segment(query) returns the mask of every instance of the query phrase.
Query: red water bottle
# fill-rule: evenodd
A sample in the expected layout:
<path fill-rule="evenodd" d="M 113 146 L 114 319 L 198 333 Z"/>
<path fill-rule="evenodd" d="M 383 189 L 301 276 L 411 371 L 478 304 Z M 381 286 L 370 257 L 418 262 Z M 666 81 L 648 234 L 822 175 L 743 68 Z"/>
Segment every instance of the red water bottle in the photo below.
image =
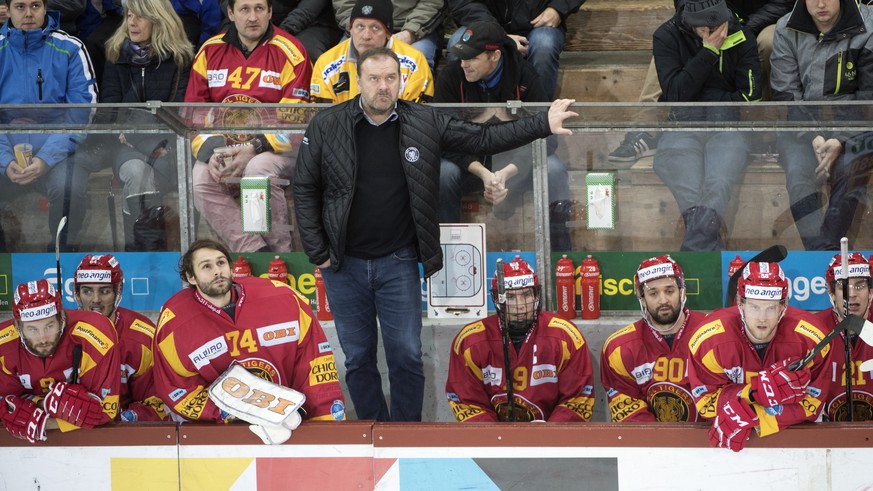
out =
<path fill-rule="evenodd" d="M 587 320 L 598 319 L 600 316 L 600 270 L 597 261 L 589 254 L 586 259 L 582 262 L 580 283 L 581 289 L 580 293 L 581 307 L 581 318 Z"/>
<path fill-rule="evenodd" d="M 739 255 L 736 255 L 735 259 L 730 261 L 728 271 L 727 271 L 729 281 L 732 276 L 744 266 L 745 262 L 741 259 Z M 736 297 L 731 299 L 731 305 L 736 305 Z"/>
<path fill-rule="evenodd" d="M 248 276 L 252 276 L 251 268 L 249 264 L 242 256 L 238 256 L 238 259 L 234 263 L 232 269 L 232 276 L 234 279 Z"/>
<path fill-rule="evenodd" d="M 556 291 L 557 305 L 556 314 L 560 317 L 569 320 L 576 318 L 575 297 L 575 279 L 574 281 L 575 268 L 572 260 L 564 254 L 561 259 L 557 261 L 556 274 Z"/>
<path fill-rule="evenodd" d="M 319 267 L 316 267 L 314 272 L 316 288 L 315 303 L 314 307 L 315 307 L 317 318 L 319 320 L 333 320 L 326 294 L 324 282 Z"/>
<path fill-rule="evenodd" d="M 287 264 L 277 255 L 274 259 L 270 262 L 268 272 L 268 278 L 271 280 L 279 281 L 284 283 L 288 283 L 287 279 L 288 275 Z"/>

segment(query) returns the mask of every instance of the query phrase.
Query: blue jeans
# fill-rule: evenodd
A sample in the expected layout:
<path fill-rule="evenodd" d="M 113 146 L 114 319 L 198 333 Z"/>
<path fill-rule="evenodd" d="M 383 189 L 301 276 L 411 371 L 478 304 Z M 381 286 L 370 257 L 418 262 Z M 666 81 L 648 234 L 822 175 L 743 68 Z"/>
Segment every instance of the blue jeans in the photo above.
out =
<path fill-rule="evenodd" d="M 388 256 L 369 260 L 345 256 L 338 272 L 328 268 L 322 269 L 326 292 L 334 318 L 340 345 L 345 355 L 346 382 L 358 419 L 384 421 L 421 421 L 425 379 L 423 370 L 420 335 L 422 326 L 421 289 L 417 254 L 412 246 L 407 246 Z M 389 377 L 391 408 L 389 413 L 382 387 L 382 380 L 377 365 L 377 350 L 379 334 L 377 319 L 381 330 Z"/>
<path fill-rule="evenodd" d="M 811 145 L 812 137 L 806 135 L 800 138 L 793 132 L 780 132 L 777 136 L 777 143 L 779 154 L 779 162 L 786 172 L 786 182 L 790 203 L 790 208 L 796 227 L 806 250 L 831 250 L 833 246 L 821 237 L 821 227 L 824 215 L 820 202 L 820 195 L 815 173 L 818 162 Z"/>
<path fill-rule="evenodd" d="M 558 77 L 559 60 L 565 41 L 565 32 L 562 28 L 544 27 L 539 27 L 531 30 L 526 37 L 529 43 L 526 58 L 533 66 L 540 76 L 549 99 L 553 101 Z M 467 26 L 461 26 L 449 38 L 446 46 L 450 47 L 459 42 Z M 446 62 L 454 62 L 457 58 L 447 51 Z"/>
<path fill-rule="evenodd" d="M 431 70 L 433 73 L 438 51 L 438 46 L 439 38 L 435 33 L 431 33 L 411 44 L 412 47 L 420 51 L 424 55 Z"/>

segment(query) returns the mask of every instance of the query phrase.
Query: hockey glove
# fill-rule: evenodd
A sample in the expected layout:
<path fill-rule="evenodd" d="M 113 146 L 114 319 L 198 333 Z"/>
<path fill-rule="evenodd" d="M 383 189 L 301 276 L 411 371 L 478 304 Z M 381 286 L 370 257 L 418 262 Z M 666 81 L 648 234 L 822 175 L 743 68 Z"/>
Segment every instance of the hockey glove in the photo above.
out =
<path fill-rule="evenodd" d="M 719 409 L 709 432 L 709 439 L 711 447 L 728 448 L 735 452 L 742 450 L 751 432 L 758 423 L 758 419 L 753 409 L 740 399 L 730 399 Z"/>
<path fill-rule="evenodd" d="M 769 368 L 761 372 L 751 381 L 751 389 L 754 393 L 755 402 L 765 407 L 796 403 L 805 397 L 807 387 L 811 378 L 810 369 L 802 368 L 792 372 L 787 366 L 798 358 L 791 358 L 774 364 Z"/>
<path fill-rule="evenodd" d="M 33 402 L 14 395 L 7 395 L 4 399 L 7 411 L 0 407 L 0 419 L 7 430 L 10 434 L 17 438 L 23 439 L 31 443 L 35 443 L 46 440 L 45 431 L 45 425 L 49 416 Z"/>
<path fill-rule="evenodd" d="M 49 416 L 61 419 L 81 428 L 90 429 L 104 422 L 104 418 L 100 399 L 88 392 L 82 385 L 63 382 L 56 382 L 51 385 L 50 390 L 43 401 L 43 405 Z"/>

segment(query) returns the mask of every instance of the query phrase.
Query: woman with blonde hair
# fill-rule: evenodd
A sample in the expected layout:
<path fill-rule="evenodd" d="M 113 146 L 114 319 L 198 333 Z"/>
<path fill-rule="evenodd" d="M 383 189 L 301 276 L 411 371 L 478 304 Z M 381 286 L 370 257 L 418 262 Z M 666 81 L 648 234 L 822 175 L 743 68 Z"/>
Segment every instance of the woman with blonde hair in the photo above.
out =
<path fill-rule="evenodd" d="M 101 93 L 101 103 L 141 103 L 154 100 L 169 102 L 183 101 L 194 55 L 194 48 L 186 36 L 182 23 L 168 0 L 127 0 L 124 10 L 125 20 L 106 43 L 106 62 Z M 161 191 L 176 188 L 175 140 L 171 135 L 120 134 L 118 138 L 121 144 L 115 163 L 116 173 L 123 183 L 125 201 L 124 207 L 125 250 L 166 250 L 164 223 L 168 210 L 162 206 Z M 154 117 L 148 112 L 130 110 L 118 116 L 127 122 L 155 123 Z"/>

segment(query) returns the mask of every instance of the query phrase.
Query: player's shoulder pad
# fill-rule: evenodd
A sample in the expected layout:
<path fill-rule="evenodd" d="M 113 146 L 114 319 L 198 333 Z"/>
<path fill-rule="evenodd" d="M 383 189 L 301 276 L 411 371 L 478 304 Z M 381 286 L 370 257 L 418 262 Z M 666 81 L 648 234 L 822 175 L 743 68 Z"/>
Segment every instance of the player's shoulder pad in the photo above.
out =
<path fill-rule="evenodd" d="M 168 307 L 165 305 L 160 314 L 157 325 L 156 329 L 156 333 L 168 322 L 175 318 L 175 313 Z"/>
<path fill-rule="evenodd" d="M 548 328 L 556 328 L 566 333 L 571 339 L 576 349 L 579 349 L 585 345 L 585 339 L 577 327 L 571 322 L 556 316 L 551 319 L 547 325 Z"/>
<path fill-rule="evenodd" d="M 306 58 L 297 45 L 290 39 L 278 33 L 276 33 L 267 43 L 276 46 L 283 51 L 291 64 L 295 66 L 305 61 Z"/>
<path fill-rule="evenodd" d="M 632 323 L 616 331 L 607 337 L 604 343 L 604 348 L 619 338 L 635 333 L 637 330 L 635 323 Z"/>
<path fill-rule="evenodd" d="M 466 338 L 477 333 L 485 332 L 486 329 L 484 324 L 481 320 L 464 326 L 461 331 L 457 334 L 453 343 L 453 351 L 456 355 L 460 355 L 460 349 L 461 345 Z"/>
<path fill-rule="evenodd" d="M 301 293 L 286 282 L 275 280 L 269 280 L 273 285 L 274 287 L 288 289 L 298 300 L 302 301 L 308 305 L 311 301 Z"/>
<path fill-rule="evenodd" d="M 18 331 L 14 325 L 14 323 L 10 320 L 9 324 L 5 328 L 0 324 L 0 345 L 2 345 L 12 341 L 15 341 L 19 339 Z"/>
<path fill-rule="evenodd" d="M 725 328 L 720 318 L 717 318 L 711 321 L 702 323 L 693 334 L 688 343 L 689 349 L 692 355 L 695 355 L 697 351 L 705 341 L 725 332 Z"/>

